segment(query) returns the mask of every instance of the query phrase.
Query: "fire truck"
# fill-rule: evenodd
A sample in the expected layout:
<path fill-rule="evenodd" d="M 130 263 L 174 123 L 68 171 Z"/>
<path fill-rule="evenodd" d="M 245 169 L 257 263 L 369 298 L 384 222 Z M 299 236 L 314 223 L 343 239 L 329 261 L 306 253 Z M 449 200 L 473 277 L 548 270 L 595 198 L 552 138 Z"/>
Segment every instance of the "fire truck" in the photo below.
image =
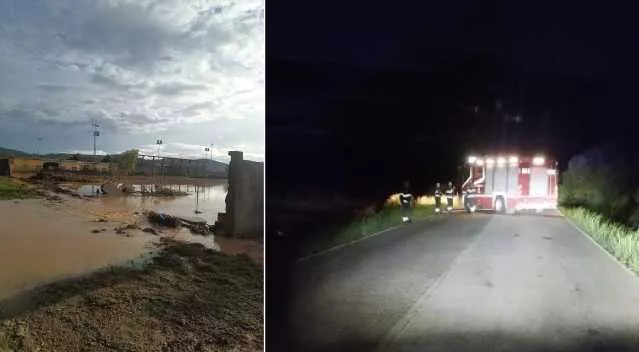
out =
<path fill-rule="evenodd" d="M 533 210 L 539 212 L 548 209 L 556 209 L 558 192 L 557 181 L 557 162 L 539 155 L 533 156 L 503 155 L 470 156 L 466 162 L 467 177 L 462 185 L 462 191 L 464 195 L 464 200 L 463 204 L 467 204 L 465 197 L 467 197 L 466 191 L 471 184 L 475 186 L 474 205 L 470 208 L 465 205 L 465 210 L 469 212 L 477 210 L 492 210 L 499 213 L 512 213 L 525 210 Z"/>

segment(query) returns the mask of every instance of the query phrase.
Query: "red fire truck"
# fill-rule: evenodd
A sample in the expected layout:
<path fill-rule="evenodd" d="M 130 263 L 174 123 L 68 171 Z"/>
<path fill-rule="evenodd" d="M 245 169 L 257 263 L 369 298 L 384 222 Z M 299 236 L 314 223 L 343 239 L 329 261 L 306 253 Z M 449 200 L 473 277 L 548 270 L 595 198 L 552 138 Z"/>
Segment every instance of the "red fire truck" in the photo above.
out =
<path fill-rule="evenodd" d="M 496 155 L 481 156 L 469 156 L 467 163 L 468 172 L 467 177 L 461 188 L 464 193 L 471 184 L 475 186 L 476 192 L 474 202 L 475 207 L 480 210 L 493 210 L 497 212 L 506 212 L 511 213 L 523 210 L 533 210 L 540 212 L 546 209 L 556 209 L 558 192 L 557 183 L 557 162 L 540 156 Z M 469 212 L 476 209 L 464 209 Z M 467 204 L 464 199 L 463 204 Z"/>

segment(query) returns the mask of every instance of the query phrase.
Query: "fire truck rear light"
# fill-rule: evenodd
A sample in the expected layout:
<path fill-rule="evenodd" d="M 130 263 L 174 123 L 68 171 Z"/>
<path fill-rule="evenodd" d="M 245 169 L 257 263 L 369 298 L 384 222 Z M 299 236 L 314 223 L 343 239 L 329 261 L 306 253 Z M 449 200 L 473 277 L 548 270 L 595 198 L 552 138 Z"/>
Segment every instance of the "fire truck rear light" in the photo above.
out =
<path fill-rule="evenodd" d="M 471 164 L 476 162 L 477 160 L 478 159 L 474 156 L 469 156 L 468 159 L 468 163 L 470 163 Z"/>
<path fill-rule="evenodd" d="M 542 157 L 534 157 L 533 160 L 533 165 L 537 166 L 541 166 L 545 163 L 545 159 Z"/>

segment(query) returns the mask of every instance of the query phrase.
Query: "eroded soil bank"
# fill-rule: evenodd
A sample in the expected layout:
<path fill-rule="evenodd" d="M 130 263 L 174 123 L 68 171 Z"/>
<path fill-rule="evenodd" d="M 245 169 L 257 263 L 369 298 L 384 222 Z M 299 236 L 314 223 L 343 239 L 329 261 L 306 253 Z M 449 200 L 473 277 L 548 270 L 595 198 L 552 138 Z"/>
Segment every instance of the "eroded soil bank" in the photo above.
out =
<path fill-rule="evenodd" d="M 200 244 L 187 244 L 162 238 L 163 249 L 160 255 L 141 269 L 127 268 L 115 268 L 82 278 L 53 283 L 0 302 L 0 351 L 262 351 L 263 337 L 262 271 L 259 266 L 245 255 L 233 256 L 208 249 Z"/>

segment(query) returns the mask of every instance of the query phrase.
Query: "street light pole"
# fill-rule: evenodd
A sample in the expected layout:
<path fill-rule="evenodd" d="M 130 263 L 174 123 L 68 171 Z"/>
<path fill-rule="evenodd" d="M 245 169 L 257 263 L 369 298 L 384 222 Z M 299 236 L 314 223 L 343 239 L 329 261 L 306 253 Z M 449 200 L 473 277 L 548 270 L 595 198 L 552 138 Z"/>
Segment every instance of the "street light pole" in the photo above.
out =
<path fill-rule="evenodd" d="M 97 148 L 96 141 L 98 136 L 100 135 L 98 130 L 96 129 L 100 126 L 99 125 L 97 122 L 93 121 L 92 123 L 93 131 L 93 140 L 94 158 L 94 162 L 97 162 Z"/>

